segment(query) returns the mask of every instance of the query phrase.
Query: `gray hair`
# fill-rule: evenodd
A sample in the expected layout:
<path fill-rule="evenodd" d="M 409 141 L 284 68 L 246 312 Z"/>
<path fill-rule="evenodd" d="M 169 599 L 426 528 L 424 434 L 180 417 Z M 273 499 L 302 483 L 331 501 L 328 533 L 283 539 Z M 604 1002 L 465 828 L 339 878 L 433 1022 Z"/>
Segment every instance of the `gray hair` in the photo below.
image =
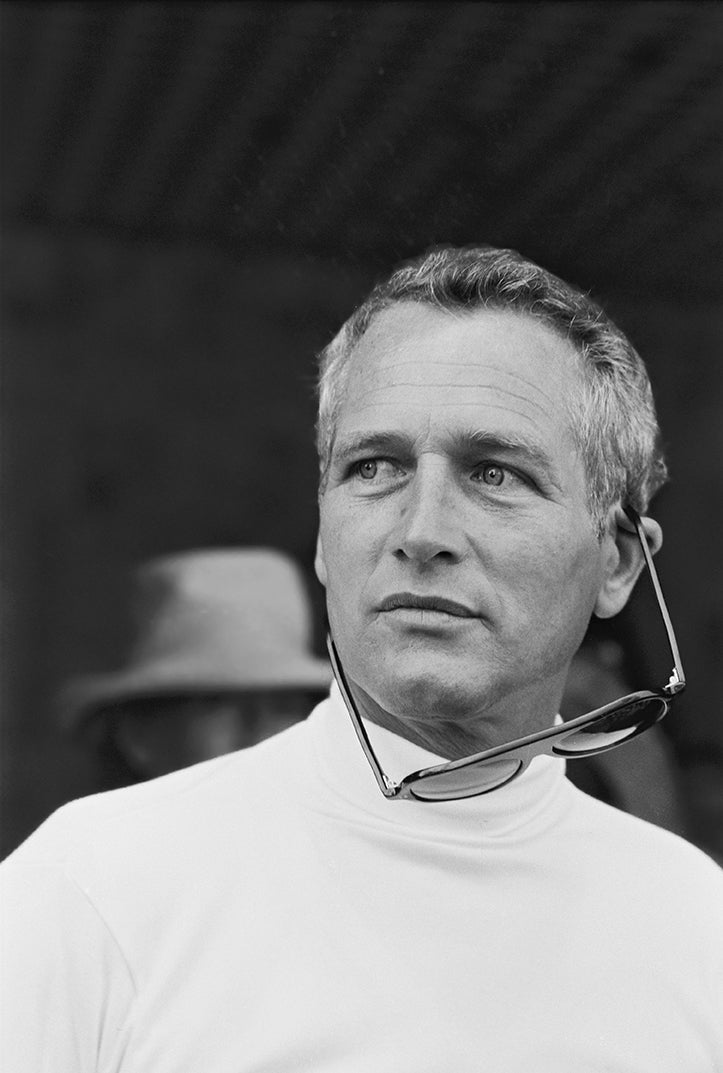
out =
<path fill-rule="evenodd" d="M 601 536 L 604 531 L 609 507 L 619 501 L 642 514 L 667 477 L 651 386 L 644 363 L 624 334 L 590 297 L 512 250 L 481 246 L 437 248 L 399 267 L 387 280 L 378 284 L 319 356 L 317 444 L 324 490 L 351 355 L 375 315 L 399 301 L 416 301 L 444 310 L 513 309 L 538 319 L 573 344 L 582 357 L 583 382 L 581 404 L 572 418 L 572 431 L 585 466 L 588 482 L 588 506 Z"/>

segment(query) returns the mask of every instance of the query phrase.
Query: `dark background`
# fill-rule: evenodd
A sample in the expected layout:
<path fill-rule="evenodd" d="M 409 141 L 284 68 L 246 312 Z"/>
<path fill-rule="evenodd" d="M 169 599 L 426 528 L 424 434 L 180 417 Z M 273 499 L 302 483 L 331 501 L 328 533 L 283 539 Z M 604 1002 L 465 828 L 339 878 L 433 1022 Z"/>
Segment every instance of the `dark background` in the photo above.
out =
<path fill-rule="evenodd" d="M 380 274 L 433 242 L 511 245 L 593 293 L 629 333 L 651 369 L 673 475 L 655 507 L 667 535 L 659 563 L 691 685 L 665 724 L 679 758 L 692 839 L 721 851 L 723 723 L 721 532 L 723 528 L 721 216 L 723 85 L 723 8 L 718 3 L 3 3 L 0 10 L 2 37 L 3 342 L 2 346 L 3 852 L 7 852 L 56 806 L 94 788 L 91 761 L 57 728 L 57 691 L 70 674 L 116 667 L 125 637 L 129 570 L 144 557 L 189 547 L 271 543 L 301 561 L 320 613 L 311 567 L 316 524 L 316 465 L 312 438 L 314 356 Z M 648 675 L 647 614 L 633 623 L 640 675 Z"/>

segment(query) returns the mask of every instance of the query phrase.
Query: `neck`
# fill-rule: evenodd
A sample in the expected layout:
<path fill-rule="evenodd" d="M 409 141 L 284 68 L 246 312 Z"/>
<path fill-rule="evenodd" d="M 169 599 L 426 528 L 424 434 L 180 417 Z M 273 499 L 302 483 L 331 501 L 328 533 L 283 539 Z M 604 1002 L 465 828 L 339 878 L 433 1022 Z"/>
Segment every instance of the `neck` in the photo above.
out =
<path fill-rule="evenodd" d="M 361 716 L 373 723 L 434 754 L 449 760 L 461 759 L 533 732 L 553 725 L 557 708 L 556 704 L 535 704 L 535 717 L 520 718 L 520 710 L 525 708 L 523 698 L 516 698 L 515 715 L 506 717 L 497 712 L 481 710 L 475 718 L 461 722 L 435 713 L 416 719 L 395 715 L 377 702 L 360 686 L 347 678 L 347 683 Z"/>
<path fill-rule="evenodd" d="M 373 822 L 374 816 L 382 823 L 385 831 L 409 832 L 435 840 L 470 841 L 479 848 L 481 838 L 508 836 L 523 828 L 529 834 L 531 824 L 547 827 L 558 818 L 560 808 L 567 808 L 559 793 L 568 785 L 564 780 L 565 761 L 545 756 L 537 757 L 521 775 L 493 792 L 459 800 L 435 802 L 396 799 L 392 801 L 382 796 L 352 727 L 343 699 L 336 686 L 332 686 L 330 698 L 313 713 L 307 722 L 314 744 L 313 756 L 322 766 L 322 779 L 314 782 L 314 790 L 330 788 L 354 807 L 361 806 L 364 815 L 359 817 L 362 822 Z M 448 758 L 419 747 L 397 734 L 377 726 L 365 719 L 365 729 L 385 772 L 392 781 L 398 783 L 412 772 L 441 763 Z M 558 808 L 550 808 L 557 797 Z"/>
<path fill-rule="evenodd" d="M 485 744 L 481 742 L 480 735 L 441 717 L 433 722 L 429 721 L 403 719 L 391 713 L 381 706 L 360 687 L 354 683 L 350 683 L 360 714 L 373 723 L 437 755 L 450 760 L 464 757 L 486 748 Z"/>
<path fill-rule="evenodd" d="M 333 672 L 342 693 L 347 693 L 354 708 L 366 720 L 435 755 L 450 760 L 462 759 L 552 726 L 557 718 L 566 676 L 564 672 L 543 682 L 537 681 L 498 700 L 482 702 L 473 713 L 466 712 L 461 716 L 442 715 L 438 706 L 430 712 L 420 700 L 419 716 L 396 714 L 376 700 L 350 677 L 343 665 L 330 633 L 327 640 Z"/>

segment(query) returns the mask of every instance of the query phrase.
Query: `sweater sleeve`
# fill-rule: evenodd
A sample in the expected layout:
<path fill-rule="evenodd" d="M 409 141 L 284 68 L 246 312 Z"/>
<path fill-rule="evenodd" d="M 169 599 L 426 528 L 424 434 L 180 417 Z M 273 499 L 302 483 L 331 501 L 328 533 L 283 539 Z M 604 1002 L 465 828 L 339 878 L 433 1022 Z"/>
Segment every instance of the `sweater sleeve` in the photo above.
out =
<path fill-rule="evenodd" d="M 75 1073 L 103 1073 L 118 1068 L 126 1044 L 134 994 L 132 974 L 119 947 L 98 910 L 61 864 L 7 861 L 0 870 L 0 1068 L 18 1073 L 57 1073 L 58 1069 Z"/>

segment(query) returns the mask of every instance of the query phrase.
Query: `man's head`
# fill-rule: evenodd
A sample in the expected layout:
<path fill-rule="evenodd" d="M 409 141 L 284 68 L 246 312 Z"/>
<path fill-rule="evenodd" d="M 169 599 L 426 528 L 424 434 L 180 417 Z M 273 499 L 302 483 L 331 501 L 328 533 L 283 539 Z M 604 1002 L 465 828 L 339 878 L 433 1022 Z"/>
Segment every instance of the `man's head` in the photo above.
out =
<path fill-rule="evenodd" d="M 586 468 L 590 508 L 601 533 L 610 506 L 618 501 L 632 506 L 642 515 L 668 475 L 659 443 L 659 431 L 649 379 L 644 364 L 630 342 L 598 305 L 585 294 L 512 250 L 483 247 L 439 248 L 398 268 L 387 280 L 377 285 L 320 355 L 318 443 L 323 488 L 353 351 L 379 312 L 400 301 L 411 301 L 456 313 L 481 309 L 509 309 L 535 318 L 569 341 L 580 354 L 583 375 L 574 404 L 572 431 Z"/>
<path fill-rule="evenodd" d="M 649 384 L 641 360 L 623 336 L 588 298 L 513 252 L 484 249 L 441 250 L 401 269 L 374 291 L 321 356 L 319 434 L 322 474 L 317 572 L 326 589 L 331 630 L 366 714 L 450 755 L 548 726 L 560 698 L 569 663 L 593 613 L 609 618 L 624 606 L 642 564 L 638 541 L 620 526 L 622 503 L 643 510 L 666 473 L 657 448 L 657 427 Z M 659 528 L 649 520 L 645 524 L 654 548 L 660 544 Z"/>

